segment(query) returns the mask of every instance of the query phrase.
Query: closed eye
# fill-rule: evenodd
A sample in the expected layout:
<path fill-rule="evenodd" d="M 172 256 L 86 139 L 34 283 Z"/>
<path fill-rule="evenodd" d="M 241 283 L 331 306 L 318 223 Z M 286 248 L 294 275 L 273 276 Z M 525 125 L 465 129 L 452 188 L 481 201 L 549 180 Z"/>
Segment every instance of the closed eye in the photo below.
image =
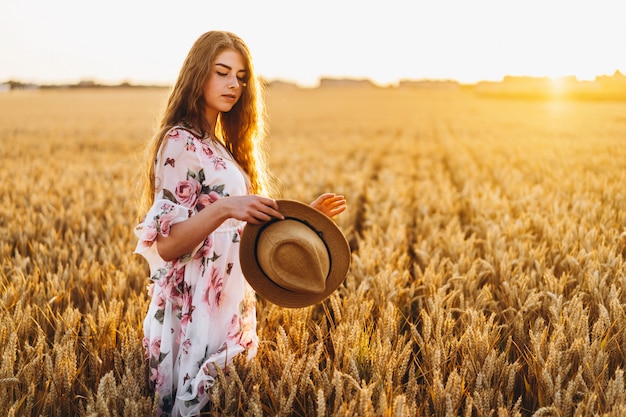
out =
<path fill-rule="evenodd" d="M 242 75 L 244 76 L 237 76 L 237 80 L 242 84 L 247 84 L 248 80 L 248 76 L 246 75 Z M 216 71 L 217 75 L 221 77 L 226 77 L 230 74 L 219 71 Z"/>

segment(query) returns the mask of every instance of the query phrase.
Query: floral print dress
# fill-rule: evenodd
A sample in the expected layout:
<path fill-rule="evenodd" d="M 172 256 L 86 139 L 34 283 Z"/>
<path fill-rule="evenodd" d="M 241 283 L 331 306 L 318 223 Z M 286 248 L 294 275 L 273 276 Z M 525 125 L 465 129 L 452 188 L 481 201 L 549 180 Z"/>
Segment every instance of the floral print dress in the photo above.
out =
<path fill-rule="evenodd" d="M 256 354 L 258 343 L 254 292 L 242 276 L 238 255 L 240 236 L 244 222 L 229 218 L 192 252 L 170 262 L 163 261 L 158 254 L 156 239 L 158 234 L 168 236 L 171 225 L 185 220 L 220 198 L 247 194 L 247 177 L 220 143 L 203 141 L 190 131 L 178 126 L 170 130 L 155 161 L 155 202 L 142 222 L 134 230 L 139 240 L 135 252 L 144 256 L 150 265 L 150 280 L 149 291 L 151 301 L 144 323 L 144 345 L 150 368 L 150 383 L 158 395 L 160 416 L 198 415 L 208 401 L 208 390 L 213 384 L 217 366 L 227 368 L 234 356 L 245 351 L 249 359 Z"/>

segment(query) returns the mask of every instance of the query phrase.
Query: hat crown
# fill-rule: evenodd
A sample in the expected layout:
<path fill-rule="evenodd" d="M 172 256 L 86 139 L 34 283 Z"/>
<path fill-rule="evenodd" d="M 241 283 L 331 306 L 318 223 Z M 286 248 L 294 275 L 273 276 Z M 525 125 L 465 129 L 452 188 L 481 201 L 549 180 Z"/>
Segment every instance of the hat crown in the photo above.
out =
<path fill-rule="evenodd" d="M 350 247 L 344 235 L 333 220 L 308 204 L 293 200 L 276 200 L 280 212 L 285 216 L 286 220 L 274 220 L 269 223 L 257 224 L 247 223 L 242 232 L 239 252 L 242 271 L 247 281 L 259 296 L 279 306 L 291 308 L 301 308 L 315 304 L 325 299 L 338 288 L 345 278 L 350 265 Z M 272 261 L 273 256 L 280 260 Z"/>
<path fill-rule="evenodd" d="M 259 265 L 265 274 L 277 285 L 289 291 L 322 294 L 326 288 L 326 282 L 330 269 L 330 257 L 326 245 L 317 233 L 307 225 L 297 220 L 286 219 L 281 221 L 277 221 L 265 227 L 257 242 L 257 258 Z"/>

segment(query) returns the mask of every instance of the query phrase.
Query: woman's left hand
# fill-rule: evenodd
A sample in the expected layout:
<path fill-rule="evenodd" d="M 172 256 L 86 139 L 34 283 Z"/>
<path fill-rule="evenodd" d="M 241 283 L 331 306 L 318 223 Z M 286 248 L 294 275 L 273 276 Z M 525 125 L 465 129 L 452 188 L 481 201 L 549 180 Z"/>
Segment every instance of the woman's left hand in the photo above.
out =
<path fill-rule="evenodd" d="M 324 193 L 315 199 L 310 205 L 324 214 L 329 217 L 333 217 L 345 211 L 347 207 L 347 203 L 345 197 L 342 195 L 337 195 L 333 193 Z"/>

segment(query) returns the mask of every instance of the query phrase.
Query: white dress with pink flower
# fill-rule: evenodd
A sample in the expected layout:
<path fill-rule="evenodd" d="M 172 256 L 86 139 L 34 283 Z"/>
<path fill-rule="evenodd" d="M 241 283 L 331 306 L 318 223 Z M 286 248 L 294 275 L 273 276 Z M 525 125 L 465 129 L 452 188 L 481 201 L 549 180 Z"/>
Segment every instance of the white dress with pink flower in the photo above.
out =
<path fill-rule="evenodd" d="M 227 220 L 193 251 L 171 262 L 164 262 L 158 254 L 156 240 L 158 234 L 168 236 L 171 225 L 185 220 L 220 198 L 248 194 L 246 176 L 223 146 L 215 142 L 205 142 L 184 128 L 176 127 L 169 132 L 155 162 L 155 202 L 144 219 L 134 230 L 139 240 L 135 252 L 144 256 L 150 265 L 151 282 L 149 289 L 152 298 L 144 323 L 144 343 L 151 373 L 150 382 L 158 395 L 161 415 L 182 416 L 198 415 L 208 401 L 207 390 L 214 384 L 215 366 L 226 368 L 236 355 L 245 351 L 250 359 L 256 354 L 258 343 L 254 292 L 245 280 L 241 271 L 238 254 L 240 237 L 244 223 L 234 219 Z"/>

